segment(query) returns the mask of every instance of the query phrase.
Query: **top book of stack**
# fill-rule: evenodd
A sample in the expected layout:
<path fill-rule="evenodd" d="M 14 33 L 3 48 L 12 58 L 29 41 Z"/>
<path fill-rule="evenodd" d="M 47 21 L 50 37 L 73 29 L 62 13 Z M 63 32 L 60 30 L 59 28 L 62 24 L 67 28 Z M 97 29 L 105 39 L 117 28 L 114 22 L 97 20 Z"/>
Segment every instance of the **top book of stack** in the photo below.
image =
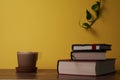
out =
<path fill-rule="evenodd" d="M 102 51 L 111 50 L 111 46 L 113 45 L 107 44 L 72 44 L 72 50 L 75 51 L 88 51 L 86 50 L 91 51 Z"/>

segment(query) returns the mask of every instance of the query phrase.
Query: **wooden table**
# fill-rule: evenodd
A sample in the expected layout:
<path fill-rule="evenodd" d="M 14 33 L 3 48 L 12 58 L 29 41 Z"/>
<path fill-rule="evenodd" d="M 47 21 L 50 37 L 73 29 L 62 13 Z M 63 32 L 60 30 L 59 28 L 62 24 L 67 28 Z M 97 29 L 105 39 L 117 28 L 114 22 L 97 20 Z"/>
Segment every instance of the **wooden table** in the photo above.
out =
<path fill-rule="evenodd" d="M 0 80 L 120 80 L 120 71 L 116 71 L 116 73 L 114 73 L 102 76 L 97 77 L 93 77 L 81 76 L 77 76 L 63 75 L 59 75 L 57 74 L 57 70 L 53 69 L 41 69 L 37 71 L 39 72 L 35 73 L 16 73 L 16 70 L 14 69 L 0 69 Z"/>

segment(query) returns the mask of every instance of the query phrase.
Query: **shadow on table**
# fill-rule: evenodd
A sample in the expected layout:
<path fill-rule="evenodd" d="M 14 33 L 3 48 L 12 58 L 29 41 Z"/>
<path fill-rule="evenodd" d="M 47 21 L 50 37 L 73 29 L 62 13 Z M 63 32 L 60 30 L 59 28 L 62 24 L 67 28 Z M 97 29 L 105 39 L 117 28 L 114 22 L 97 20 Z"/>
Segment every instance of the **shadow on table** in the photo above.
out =
<path fill-rule="evenodd" d="M 17 77 L 16 75 L 17 79 L 36 79 L 37 78 L 36 73 L 16 73 Z"/>

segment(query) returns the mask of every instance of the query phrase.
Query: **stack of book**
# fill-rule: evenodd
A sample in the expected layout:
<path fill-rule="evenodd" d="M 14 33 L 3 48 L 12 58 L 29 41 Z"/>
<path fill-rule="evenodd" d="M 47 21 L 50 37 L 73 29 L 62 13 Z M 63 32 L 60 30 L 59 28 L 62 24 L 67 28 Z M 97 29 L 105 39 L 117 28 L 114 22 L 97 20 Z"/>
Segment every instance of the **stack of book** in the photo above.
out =
<path fill-rule="evenodd" d="M 115 72 L 115 58 L 106 58 L 106 55 L 107 51 L 111 50 L 111 45 L 109 44 L 73 44 L 72 47 L 72 51 L 70 55 L 71 57 L 71 59 L 62 60 L 58 60 L 57 67 L 58 74 L 61 75 L 65 74 L 70 75 L 82 75 L 93 76 L 104 75 L 110 73 Z"/>

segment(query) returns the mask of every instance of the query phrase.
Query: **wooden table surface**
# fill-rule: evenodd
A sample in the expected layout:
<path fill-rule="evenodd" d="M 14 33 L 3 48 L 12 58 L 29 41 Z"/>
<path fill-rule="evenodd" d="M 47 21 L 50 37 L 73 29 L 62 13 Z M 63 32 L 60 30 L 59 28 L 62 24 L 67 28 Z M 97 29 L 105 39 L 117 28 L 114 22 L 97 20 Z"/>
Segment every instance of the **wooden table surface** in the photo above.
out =
<path fill-rule="evenodd" d="M 36 72 L 38 73 L 16 73 L 16 70 L 14 69 L 0 69 L 0 80 L 120 80 L 120 71 L 117 71 L 114 73 L 102 76 L 97 77 L 93 77 L 81 76 L 77 76 L 63 75 L 59 75 L 57 74 L 57 70 L 53 69 L 40 69 Z"/>

